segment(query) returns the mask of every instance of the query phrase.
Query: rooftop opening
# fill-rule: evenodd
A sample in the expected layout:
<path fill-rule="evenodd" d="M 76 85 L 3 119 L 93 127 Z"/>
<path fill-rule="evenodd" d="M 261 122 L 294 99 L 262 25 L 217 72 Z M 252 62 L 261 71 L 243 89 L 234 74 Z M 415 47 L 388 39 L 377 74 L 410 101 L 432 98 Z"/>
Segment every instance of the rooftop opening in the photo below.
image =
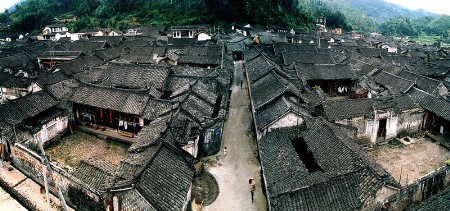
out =
<path fill-rule="evenodd" d="M 305 166 L 307 168 L 309 173 L 311 173 L 317 171 L 323 171 L 316 161 L 312 152 L 309 150 L 307 145 L 303 137 L 297 137 L 299 138 L 291 139 L 291 142 L 299 157 Z"/>
<path fill-rule="evenodd" d="M 171 96 L 173 92 L 169 91 L 164 91 L 163 95 L 159 98 L 163 99 L 167 99 Z"/>

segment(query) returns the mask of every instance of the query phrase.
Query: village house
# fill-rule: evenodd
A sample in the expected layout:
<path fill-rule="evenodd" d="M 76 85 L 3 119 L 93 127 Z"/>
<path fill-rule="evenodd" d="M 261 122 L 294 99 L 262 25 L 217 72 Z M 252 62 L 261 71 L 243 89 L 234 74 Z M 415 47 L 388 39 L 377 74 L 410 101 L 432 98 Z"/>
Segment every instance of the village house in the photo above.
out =
<path fill-rule="evenodd" d="M 444 58 L 445 54 L 430 48 L 421 48 L 417 51 L 424 52 L 425 59 L 390 53 L 398 43 L 379 37 L 367 40 L 353 39 L 348 35 L 337 36 L 325 32 L 325 20 L 318 20 L 322 33 L 293 30 L 293 34 L 287 32 L 284 27 L 271 26 L 267 29 L 253 29 L 233 24 L 234 30 L 253 35 L 254 40 L 241 34 L 219 35 L 212 40 L 206 26 L 174 26 L 165 37 L 165 28 L 132 27 L 126 33 L 100 29 L 73 34 L 78 41 L 70 42 L 62 35 L 69 30 L 62 25 L 49 25 L 41 38 L 51 39 L 57 35 L 62 39 L 55 42 L 22 43 L 12 46 L 7 45 L 0 58 L 0 88 L 3 103 L 0 107 L 0 137 L 14 166 L 44 187 L 43 160 L 47 159 L 55 177 L 47 177 L 51 193 L 56 193 L 58 185 L 69 205 L 78 210 L 105 210 L 115 205 L 120 210 L 185 210 L 192 199 L 194 168 L 194 162 L 205 156 L 216 155 L 221 148 L 222 128 L 226 120 L 230 98 L 232 77 L 242 78 L 245 90 L 250 96 L 250 108 L 262 169 L 262 181 L 270 210 L 347 210 L 370 209 L 384 200 L 386 193 L 402 193 L 406 191 L 357 144 L 363 139 L 371 145 L 383 144 L 397 137 L 408 135 L 413 136 L 425 130 L 431 134 L 448 137 L 449 132 L 448 99 L 448 63 L 438 60 L 426 61 L 430 55 Z M 391 44 L 384 49 L 367 47 L 372 45 Z M 49 153 L 47 158 L 42 157 L 39 144 Z M 233 74 L 235 65 L 242 65 L 243 70 Z M 95 139 L 97 144 L 88 143 L 86 139 Z M 74 149 L 82 155 L 68 151 Z M 95 148 L 107 145 L 106 149 Z"/>
<path fill-rule="evenodd" d="M 355 150 L 359 148 L 347 136 L 338 134 L 346 134 L 345 128 L 329 123 L 321 119 L 313 119 L 307 118 L 304 126 L 299 127 L 279 128 L 269 132 L 257 142 L 261 159 L 262 173 L 264 180 L 264 187 L 267 191 L 267 199 L 269 206 L 269 210 L 329 210 L 330 208 L 338 210 L 347 210 L 364 209 L 376 203 L 375 198 L 383 192 L 382 190 L 391 187 L 399 187 L 388 173 L 378 167 L 360 151 Z"/>
<path fill-rule="evenodd" d="M 76 59 L 82 55 L 82 51 L 45 51 L 39 56 L 37 58 L 38 63 L 40 68 L 42 68 L 55 69 L 58 64 Z"/>
<path fill-rule="evenodd" d="M 36 75 L 36 63 L 29 54 L 23 52 L 21 53 L 17 52 L 0 58 L 0 104 L 8 99 L 15 99 L 24 96 L 33 91 L 34 86 L 33 79 Z"/>
<path fill-rule="evenodd" d="M 171 34 L 170 34 L 172 38 L 197 38 L 198 35 L 202 32 L 206 32 L 209 30 L 208 29 L 207 25 L 186 25 L 184 26 L 172 26 L 171 29 Z"/>
<path fill-rule="evenodd" d="M 70 35 L 69 30 L 67 26 L 63 24 L 54 24 L 52 25 L 47 25 L 43 30 L 42 34 L 37 36 L 37 40 L 41 41 L 48 40 L 58 40 L 63 37 L 70 37 Z"/>
<path fill-rule="evenodd" d="M 423 119 L 422 127 L 425 129 L 430 131 L 436 134 L 440 134 L 448 136 L 450 135 L 450 105 L 449 101 L 443 98 L 439 98 L 432 95 L 431 94 L 417 88 L 413 87 L 408 93 L 425 111 Z"/>
<path fill-rule="evenodd" d="M 324 115 L 328 121 L 357 128 L 356 136 L 368 138 L 373 144 L 385 141 L 396 137 L 400 132 L 410 134 L 421 130 L 423 112 L 422 108 L 407 95 L 402 95 L 391 98 L 384 98 L 375 99 L 371 98 L 361 99 L 354 99 L 331 101 L 325 101 L 322 105 Z"/>

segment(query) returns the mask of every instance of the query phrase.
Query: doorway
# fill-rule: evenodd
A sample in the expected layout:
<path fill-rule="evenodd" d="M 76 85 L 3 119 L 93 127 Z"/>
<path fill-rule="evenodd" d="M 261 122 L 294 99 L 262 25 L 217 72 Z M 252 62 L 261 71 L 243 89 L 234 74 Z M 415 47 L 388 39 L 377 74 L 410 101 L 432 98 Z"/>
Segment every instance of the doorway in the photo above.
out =
<path fill-rule="evenodd" d="M 380 119 L 379 122 L 379 126 L 377 134 L 377 137 L 385 137 L 386 135 L 386 129 L 387 123 L 387 119 Z"/>

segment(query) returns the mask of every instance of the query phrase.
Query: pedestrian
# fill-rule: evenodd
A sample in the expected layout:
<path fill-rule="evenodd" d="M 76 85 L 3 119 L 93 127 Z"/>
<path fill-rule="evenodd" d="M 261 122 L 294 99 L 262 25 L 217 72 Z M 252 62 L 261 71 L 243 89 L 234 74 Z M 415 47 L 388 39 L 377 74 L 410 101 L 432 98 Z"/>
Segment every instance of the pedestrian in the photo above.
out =
<path fill-rule="evenodd" d="M 256 185 L 253 177 L 249 179 L 249 187 L 251 192 L 251 196 L 252 202 L 253 203 L 254 196 L 254 192 L 256 188 Z"/>
<path fill-rule="evenodd" d="M 0 143 L 0 167 L 3 167 L 3 160 L 5 157 L 5 145 L 2 143 Z"/>
<path fill-rule="evenodd" d="M 224 157 L 226 157 L 227 151 L 227 147 L 224 147 L 223 152 Z"/>
<path fill-rule="evenodd" d="M 243 80 L 240 80 L 240 84 L 241 90 L 243 85 Z"/>

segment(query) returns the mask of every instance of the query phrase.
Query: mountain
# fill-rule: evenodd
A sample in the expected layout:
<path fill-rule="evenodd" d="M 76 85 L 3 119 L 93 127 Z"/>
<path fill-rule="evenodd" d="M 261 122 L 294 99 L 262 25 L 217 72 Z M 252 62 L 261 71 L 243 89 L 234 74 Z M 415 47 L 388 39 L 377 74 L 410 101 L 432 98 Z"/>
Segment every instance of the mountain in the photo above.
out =
<path fill-rule="evenodd" d="M 378 27 L 381 23 L 393 18 L 402 17 L 410 19 L 420 18 L 427 17 L 436 17 L 439 15 L 423 10 L 411 10 L 405 7 L 387 2 L 382 0 L 314 0 L 317 1 L 322 2 L 328 7 L 335 10 L 341 11 L 346 17 L 349 23 L 352 25 L 353 29 L 365 31 L 376 31 Z"/>
<path fill-rule="evenodd" d="M 403 17 L 411 19 L 424 17 L 429 16 L 437 16 L 437 14 L 433 13 L 423 10 L 411 10 L 405 7 L 401 6 L 381 0 L 346 0 L 349 4 L 365 13 L 369 17 L 373 18 L 378 21 L 383 22 L 389 19 L 399 17 Z"/>

